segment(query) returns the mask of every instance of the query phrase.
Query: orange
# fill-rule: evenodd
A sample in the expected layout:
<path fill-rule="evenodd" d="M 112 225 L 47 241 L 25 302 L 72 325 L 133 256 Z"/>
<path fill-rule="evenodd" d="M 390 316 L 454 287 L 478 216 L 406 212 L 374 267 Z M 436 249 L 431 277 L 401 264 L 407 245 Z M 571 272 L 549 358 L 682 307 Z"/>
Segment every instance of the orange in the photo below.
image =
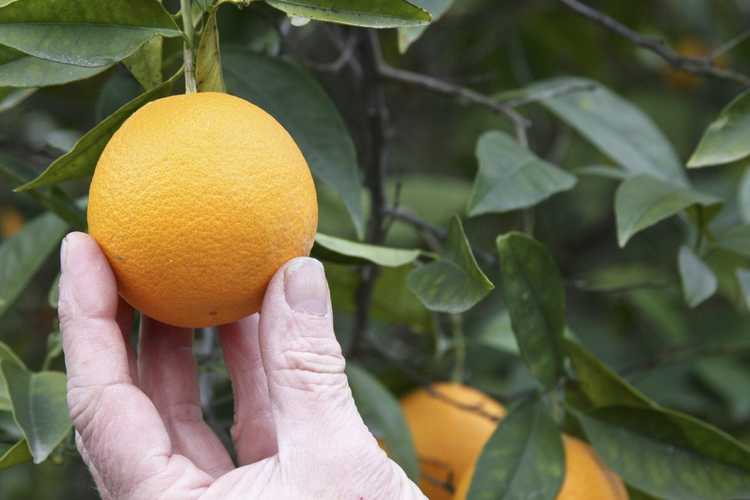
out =
<path fill-rule="evenodd" d="M 0 236 L 4 239 L 10 238 L 21 230 L 25 222 L 23 215 L 13 207 L 8 207 L 6 208 L 0 209 Z"/>
<path fill-rule="evenodd" d="M 563 439 L 565 451 L 566 469 L 564 481 L 556 500 L 628 500 L 629 496 L 621 479 L 603 464 L 594 451 L 589 445 L 573 437 L 565 435 Z M 454 500 L 466 500 L 474 472 L 474 466 L 461 478 Z"/>
<path fill-rule="evenodd" d="M 450 500 L 453 496 L 451 492 L 460 478 L 471 466 L 497 425 L 497 420 L 506 414 L 502 405 L 476 389 L 458 383 L 437 383 L 430 388 L 444 398 L 437 397 L 424 389 L 417 390 L 402 399 L 401 405 L 413 437 L 423 476 L 420 486 L 430 500 Z M 459 406 L 472 407 L 479 411 L 473 411 Z"/>
<path fill-rule="evenodd" d="M 89 230 L 107 256 L 116 276 L 121 294 L 131 305 L 159 321 L 182 327 L 202 327 L 234 321 L 258 311 L 268 282 L 277 269 L 289 259 L 309 254 L 317 227 L 317 200 L 313 180 L 303 155 L 288 132 L 267 112 L 239 97 L 210 92 L 167 97 L 149 103 L 132 115 L 111 138 L 98 162 L 90 188 L 88 211 Z"/>

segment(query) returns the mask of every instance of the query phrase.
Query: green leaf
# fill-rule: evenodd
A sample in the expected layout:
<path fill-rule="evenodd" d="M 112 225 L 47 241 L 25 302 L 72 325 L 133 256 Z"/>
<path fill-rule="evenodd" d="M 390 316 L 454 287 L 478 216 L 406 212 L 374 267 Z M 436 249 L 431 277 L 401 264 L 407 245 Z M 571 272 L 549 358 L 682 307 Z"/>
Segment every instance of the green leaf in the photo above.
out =
<path fill-rule="evenodd" d="M 622 406 L 645 407 L 651 407 L 656 405 L 639 391 L 606 366 L 591 353 L 585 349 L 580 344 L 568 339 L 564 339 L 563 343 L 566 353 L 570 359 L 573 368 L 580 388 L 595 408 L 618 405 Z"/>
<path fill-rule="evenodd" d="M 57 309 L 58 305 L 59 295 L 59 286 L 60 274 L 58 274 L 53 282 L 48 293 L 48 303 L 53 309 Z"/>
<path fill-rule="evenodd" d="M 740 217 L 744 223 L 750 223 L 750 169 L 747 169 L 739 184 L 738 191 L 738 209 Z"/>
<path fill-rule="evenodd" d="M 63 348 L 61 332 L 57 331 L 53 331 L 47 338 L 47 347 L 44 362 L 43 360 L 42 370 L 48 370 L 52 364 L 63 352 Z"/>
<path fill-rule="evenodd" d="M 417 249 L 399 249 L 360 243 L 323 234 L 317 233 L 312 253 L 314 257 L 331 262 L 357 264 L 368 262 L 387 267 L 399 267 L 413 262 L 420 256 L 421 251 Z"/>
<path fill-rule="evenodd" d="M 43 190 L 27 190 L 25 194 L 47 209 L 51 211 L 70 224 L 73 229 L 86 230 L 86 217 L 84 212 L 81 208 L 68 194 L 56 187 Z M 9 184 L 14 185 L 22 184 L 28 180 L 27 170 L 20 165 L 16 159 L 0 154 L 0 177 L 5 178 Z"/>
<path fill-rule="evenodd" d="M 7 361 L 25 369 L 24 363 L 8 345 L 0 341 L 0 361 Z M 0 370 L 0 411 L 8 411 L 11 409 L 9 396 L 4 377 Z"/>
<path fill-rule="evenodd" d="M 649 117 L 631 103 L 594 81 L 578 78 L 555 78 L 531 86 L 532 90 L 541 91 L 549 87 L 558 87 L 563 84 L 580 86 L 591 85 L 593 90 L 558 95 L 541 101 L 542 104 L 575 129 L 603 153 L 633 174 L 649 174 L 664 180 L 684 184 L 686 180 L 684 169 L 673 148 L 661 131 L 656 127 Z"/>
<path fill-rule="evenodd" d="M 107 70 L 108 66 L 94 67 L 84 67 L 61 63 L 38 58 L 10 48 L 0 46 L 0 86 L 9 87 L 42 87 L 54 85 L 59 85 L 88 78 Z"/>
<path fill-rule="evenodd" d="M 14 418 L 27 441 L 36 464 L 43 462 L 68 433 L 71 427 L 66 400 L 66 375 L 59 372 L 47 372 L 33 373 L 6 361 L 1 361 L 0 368 L 7 382 Z"/>
<path fill-rule="evenodd" d="M 740 268 L 736 270 L 736 276 L 744 302 L 747 308 L 750 309 L 750 270 Z"/>
<path fill-rule="evenodd" d="M 398 28 L 398 48 L 401 53 L 406 52 L 410 45 L 418 39 L 424 32 L 428 26 L 416 26 L 412 27 Z M 428 11 L 432 19 L 432 23 L 436 22 L 451 6 L 454 0 L 419 0 L 414 3 Z"/>
<path fill-rule="evenodd" d="M 419 466 L 411 434 L 407 423 L 397 399 L 374 377 L 364 369 L 355 363 L 348 363 L 346 371 L 352 393 L 358 409 L 363 419 L 373 434 L 384 442 L 390 457 L 397 462 L 411 479 L 416 481 L 420 477 Z"/>
<path fill-rule="evenodd" d="M 746 91 L 729 103 L 720 113 L 716 120 L 709 125 L 688 163 L 688 167 L 693 168 L 723 164 L 742 159 L 750 155 L 750 145 L 746 139 L 750 133 L 750 91 Z"/>
<path fill-rule="evenodd" d="M 291 17 L 302 17 L 322 21 L 374 28 L 387 28 L 424 25 L 431 20 L 430 14 L 424 9 L 404 0 L 265 0 L 268 4 L 284 12 Z"/>
<path fill-rule="evenodd" d="M 14 236 L 0 245 L 0 317 L 5 313 L 51 253 L 56 249 L 60 241 L 68 230 L 69 225 L 53 214 L 48 213 L 36 218 L 26 225 Z"/>
<path fill-rule="evenodd" d="M 7 111 L 21 103 L 36 92 L 39 89 L 33 88 L 15 89 L 10 87 L 4 88 L 0 88 L 0 113 Z M 0 73 L 3 71 L 0 67 Z"/>
<path fill-rule="evenodd" d="M 485 445 L 477 463 L 468 496 L 468 500 L 521 500 L 529 498 L 532 493 L 535 500 L 554 500 L 563 482 L 565 467 L 565 454 L 560 433 L 554 421 L 549 415 L 543 403 L 538 399 L 531 399 L 515 407 L 500 423 Z"/>
<path fill-rule="evenodd" d="M 497 238 L 497 247 L 500 259 L 501 279 L 503 295 L 511 317 L 511 323 L 523 358 L 532 373 L 547 387 L 554 387 L 563 375 L 562 339 L 565 325 L 565 304 L 564 291 L 559 271 L 554 261 L 543 245 L 526 235 L 518 232 L 512 232 Z"/>
<path fill-rule="evenodd" d="M 651 408 L 610 407 L 587 414 L 574 412 L 590 441 L 602 459 L 630 485 L 659 498 L 679 500 L 695 500 L 745 498 L 750 494 L 750 450 L 725 433 L 698 420 L 679 413 Z"/>
<path fill-rule="evenodd" d="M 639 232 L 693 205 L 698 204 L 705 206 L 718 203 L 718 199 L 683 186 L 674 184 L 651 176 L 641 175 L 626 179 L 619 187 L 615 195 L 615 213 L 617 221 L 618 244 L 623 248 L 630 238 Z"/>
<path fill-rule="evenodd" d="M 504 132 L 490 131 L 482 135 L 477 144 L 476 153 L 479 163 L 479 170 L 468 206 L 468 215 L 473 216 L 495 212 L 500 213 L 512 210 L 531 207 L 556 193 L 570 189 L 576 184 L 576 178 L 561 169 L 538 158 L 530 151 L 520 145 Z"/>
<path fill-rule="evenodd" d="M 722 230 L 716 232 L 715 237 L 715 245 L 723 249 L 728 250 L 750 258 L 750 224 L 743 224 L 730 226 Z"/>
<path fill-rule="evenodd" d="M 18 0 L 0 9 L 0 44 L 7 46 L 36 57 L 65 64 L 89 67 L 107 67 L 129 56 L 145 42 L 156 36 L 174 37 L 182 34 L 173 19 L 160 3 L 152 0 L 109 0 L 105 3 L 94 0 Z"/>
<path fill-rule="evenodd" d="M 81 138 L 69 152 L 58 158 L 43 172 L 35 179 L 18 187 L 15 191 L 23 191 L 53 185 L 64 181 L 88 176 L 92 174 L 101 153 L 112 136 L 127 118 L 145 104 L 156 99 L 168 96 L 171 92 L 173 84 L 182 76 L 182 69 L 171 78 L 157 87 L 142 94 L 121 107 L 115 112 L 86 133 Z"/>
<path fill-rule="evenodd" d="M 257 54 L 242 48 L 229 48 L 222 51 L 225 81 L 229 92 L 254 103 L 273 115 L 291 134 L 301 149 L 314 174 L 333 189 L 343 200 L 350 214 L 358 235 L 361 237 L 364 231 L 364 222 L 361 203 L 362 189 L 354 144 L 341 116 L 333 103 L 318 83 L 303 69 L 286 61 Z"/>
<path fill-rule="evenodd" d="M 573 174 L 577 176 L 591 176 L 608 178 L 616 180 L 623 180 L 630 176 L 628 172 L 620 168 L 603 165 L 592 165 L 589 166 L 578 168 L 573 171 Z"/>
<path fill-rule="evenodd" d="M 162 65 L 163 39 L 159 36 L 146 42 L 134 53 L 123 60 L 123 63 L 145 90 L 150 90 L 158 86 L 163 82 Z"/>
<path fill-rule="evenodd" d="M 218 7 L 212 11 L 207 20 L 201 36 L 200 42 L 196 56 L 196 78 L 199 91 L 204 91 L 225 92 L 226 88 L 223 77 L 217 19 Z"/>
<path fill-rule="evenodd" d="M 24 438 L 6 449 L 0 449 L 0 470 L 6 469 L 18 465 L 32 461 L 32 456 L 27 443 Z"/>
<path fill-rule="evenodd" d="M 716 291 L 718 286 L 718 280 L 709 266 L 688 247 L 683 245 L 679 250 L 678 259 L 678 266 L 682 284 L 683 294 L 687 303 L 691 307 L 695 307 L 703 302 L 713 295 Z"/>
<path fill-rule="evenodd" d="M 706 359 L 699 361 L 696 371 L 702 382 L 704 384 L 725 401 L 730 410 L 730 417 L 736 420 L 746 420 L 750 415 L 750 393 L 747 389 L 750 385 L 750 373 L 745 365 L 744 361 L 720 357 L 713 359 Z"/>
<path fill-rule="evenodd" d="M 416 268 L 409 275 L 407 283 L 409 288 L 422 302 L 430 310 L 454 314 L 458 314 L 467 311 L 488 295 L 494 286 L 478 265 L 460 220 L 456 215 L 451 222 L 444 251 L 438 260 Z"/>

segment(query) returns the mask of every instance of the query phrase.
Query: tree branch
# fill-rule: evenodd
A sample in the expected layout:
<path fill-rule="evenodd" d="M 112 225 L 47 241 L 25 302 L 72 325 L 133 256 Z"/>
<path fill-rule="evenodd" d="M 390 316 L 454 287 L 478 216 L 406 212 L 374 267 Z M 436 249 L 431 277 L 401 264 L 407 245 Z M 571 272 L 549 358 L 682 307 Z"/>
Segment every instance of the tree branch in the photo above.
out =
<path fill-rule="evenodd" d="M 750 86 L 750 77 L 732 70 L 720 68 L 715 66 L 713 57 L 703 58 L 686 57 L 680 54 L 667 44 L 662 39 L 643 35 L 633 30 L 611 17 L 577 0 L 559 0 L 566 6 L 580 15 L 593 21 L 640 47 L 655 53 L 671 65 L 679 69 L 696 74 L 735 82 L 745 86 Z"/>

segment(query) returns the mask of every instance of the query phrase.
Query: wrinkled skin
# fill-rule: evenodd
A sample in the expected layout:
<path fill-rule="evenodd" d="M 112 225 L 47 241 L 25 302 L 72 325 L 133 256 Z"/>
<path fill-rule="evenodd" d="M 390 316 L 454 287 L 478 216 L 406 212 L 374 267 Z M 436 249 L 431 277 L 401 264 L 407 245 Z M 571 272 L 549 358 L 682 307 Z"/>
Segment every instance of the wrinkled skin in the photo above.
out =
<path fill-rule="evenodd" d="M 143 318 L 137 360 L 128 340 L 133 312 L 118 296 L 114 275 L 96 243 L 84 233 L 70 233 L 63 244 L 59 308 L 68 376 L 68 403 L 77 435 L 77 445 L 104 500 L 270 499 L 361 500 L 425 499 L 424 495 L 380 449 L 357 412 L 344 372 L 344 360 L 333 331 L 330 298 L 322 266 L 311 258 L 294 259 L 277 272 L 267 290 L 261 313 L 220 328 L 219 337 L 235 394 L 235 417 L 232 434 L 239 462 L 237 466 L 202 418 L 191 331 L 168 326 Z"/>

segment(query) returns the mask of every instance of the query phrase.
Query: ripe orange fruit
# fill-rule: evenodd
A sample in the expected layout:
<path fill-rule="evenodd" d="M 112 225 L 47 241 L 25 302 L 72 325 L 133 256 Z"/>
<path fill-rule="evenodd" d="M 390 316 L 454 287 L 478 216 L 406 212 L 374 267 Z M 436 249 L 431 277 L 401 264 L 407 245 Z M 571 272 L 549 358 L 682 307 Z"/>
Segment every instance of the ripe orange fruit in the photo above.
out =
<path fill-rule="evenodd" d="M 419 485 L 430 500 L 450 500 L 453 495 L 447 485 L 455 486 L 462 476 L 471 466 L 497 425 L 496 420 L 480 414 L 480 412 L 498 419 L 505 415 L 505 409 L 499 403 L 475 389 L 461 384 L 451 383 L 439 383 L 432 386 L 433 390 L 451 401 L 463 406 L 475 407 L 479 412 L 459 407 L 421 388 L 402 398 L 401 405 L 413 437 L 423 477 Z"/>
<path fill-rule="evenodd" d="M 563 441 L 565 452 L 566 468 L 564 481 L 556 500 L 628 500 L 629 496 L 621 479 L 601 462 L 593 449 L 587 444 L 573 437 L 565 435 Z M 474 466 L 466 473 L 460 482 L 453 500 L 463 500 L 467 498 L 474 471 Z"/>
<path fill-rule="evenodd" d="M 151 102 L 132 115 L 111 138 L 98 162 L 90 189 L 88 215 L 89 231 L 103 249 L 117 277 L 121 295 L 134 307 L 162 322 L 185 327 L 201 327 L 231 322 L 258 311 L 268 282 L 277 269 L 289 259 L 310 253 L 317 227 L 317 202 L 315 188 L 307 163 L 292 137 L 271 115 L 247 101 L 227 94 L 209 92 L 168 97 Z"/>

